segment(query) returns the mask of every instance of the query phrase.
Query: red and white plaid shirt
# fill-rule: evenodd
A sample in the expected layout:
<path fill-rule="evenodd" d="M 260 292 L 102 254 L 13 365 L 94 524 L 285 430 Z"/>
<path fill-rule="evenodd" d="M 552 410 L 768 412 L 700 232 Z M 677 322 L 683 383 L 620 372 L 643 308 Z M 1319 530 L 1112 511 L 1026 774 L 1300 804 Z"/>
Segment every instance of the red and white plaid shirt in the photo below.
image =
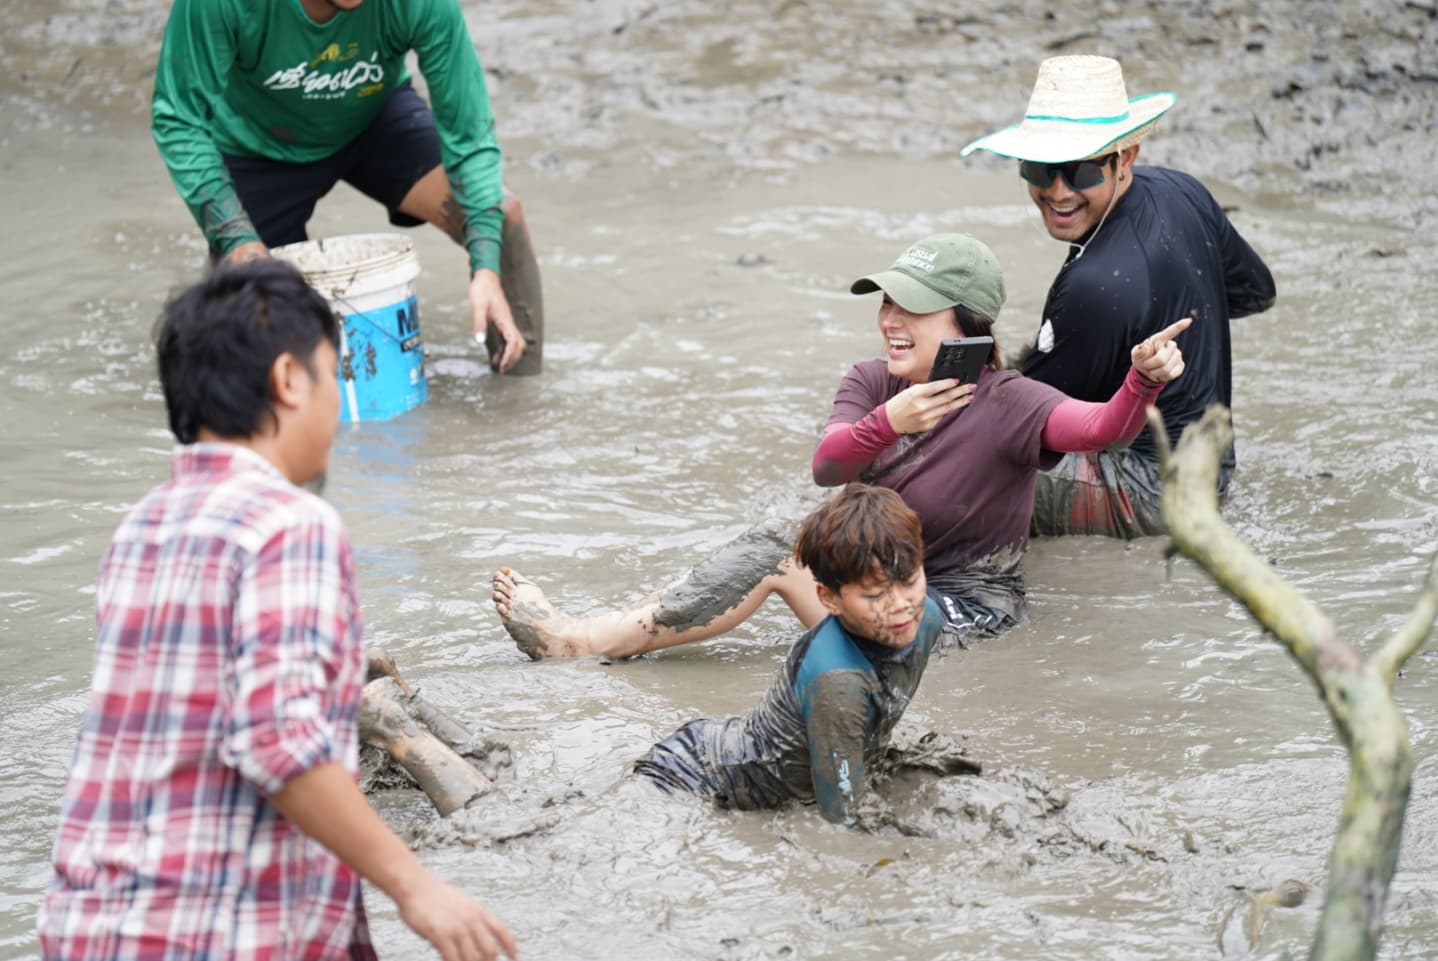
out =
<path fill-rule="evenodd" d="M 92 686 L 61 808 L 52 882 L 38 917 L 42 957 L 78 961 L 142 961 L 373 958 L 357 874 L 300 831 L 267 800 L 294 776 L 334 760 L 357 771 L 357 719 L 365 668 L 351 554 L 342 524 L 331 506 L 291 484 L 265 459 L 244 447 L 196 443 L 173 453 L 172 479 L 141 500 L 119 528 L 101 566 L 98 585 L 98 632 Z"/>

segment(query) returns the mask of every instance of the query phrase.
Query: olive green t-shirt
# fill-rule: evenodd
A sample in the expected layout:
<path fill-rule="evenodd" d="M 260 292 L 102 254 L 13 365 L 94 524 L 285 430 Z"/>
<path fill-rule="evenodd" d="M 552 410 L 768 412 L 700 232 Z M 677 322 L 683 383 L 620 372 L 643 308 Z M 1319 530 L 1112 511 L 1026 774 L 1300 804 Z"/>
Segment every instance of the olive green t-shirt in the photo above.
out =
<path fill-rule="evenodd" d="M 501 224 L 502 168 L 483 73 L 456 0 L 368 0 L 322 24 L 314 23 L 297 0 L 174 0 L 157 67 L 152 107 L 152 133 L 177 189 L 213 248 L 223 252 L 259 239 L 234 190 L 220 154 L 258 156 L 285 162 L 310 162 L 329 156 L 361 134 L 407 75 L 404 59 L 412 49 L 426 82 L 440 140 L 443 165 L 468 222 L 466 241 L 472 268 L 498 269 Z"/>

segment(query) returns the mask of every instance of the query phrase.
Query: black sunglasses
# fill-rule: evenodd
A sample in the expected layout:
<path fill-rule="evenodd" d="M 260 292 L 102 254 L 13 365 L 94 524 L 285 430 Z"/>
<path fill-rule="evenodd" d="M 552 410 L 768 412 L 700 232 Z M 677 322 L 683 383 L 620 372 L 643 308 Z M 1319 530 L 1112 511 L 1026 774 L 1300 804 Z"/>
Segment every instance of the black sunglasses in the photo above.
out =
<path fill-rule="evenodd" d="M 1104 183 L 1104 169 L 1118 154 L 1111 153 L 1096 159 L 1059 163 L 1043 163 L 1024 160 L 1019 163 L 1020 177 L 1039 188 L 1048 188 L 1056 176 L 1062 176 L 1069 188 L 1075 191 L 1090 189 Z"/>

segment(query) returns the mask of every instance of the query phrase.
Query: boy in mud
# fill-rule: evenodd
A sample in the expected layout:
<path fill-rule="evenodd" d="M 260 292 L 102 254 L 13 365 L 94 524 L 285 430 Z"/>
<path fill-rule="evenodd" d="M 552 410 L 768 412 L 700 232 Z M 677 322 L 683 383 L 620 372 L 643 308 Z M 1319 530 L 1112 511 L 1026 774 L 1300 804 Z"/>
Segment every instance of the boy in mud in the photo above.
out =
<path fill-rule="evenodd" d="M 171 429 L 180 444 L 171 455 L 171 478 L 144 498 L 119 526 L 100 566 L 95 671 L 61 806 L 53 875 L 37 921 L 41 957 L 77 961 L 141 959 L 373 958 L 359 879 L 375 884 L 395 900 L 402 919 L 449 961 L 474 961 L 516 951 L 510 932 L 478 902 L 432 875 L 380 819 L 356 785 L 357 721 L 366 669 L 350 547 L 336 511 L 302 487 L 325 470 L 338 419 L 337 325 L 328 303 L 288 264 L 262 259 L 222 270 L 169 301 L 156 331 L 159 373 Z"/>
<path fill-rule="evenodd" d="M 1128 372 L 1128 347 L 1188 316 L 1194 323 L 1178 340 L 1188 369 L 1155 400 L 1172 440 L 1214 403 L 1231 405 L 1230 320 L 1269 309 L 1277 296 L 1271 273 L 1202 184 L 1186 173 L 1153 166 L 1135 167 L 1141 141 L 1176 100 L 1170 92 L 1128 98 L 1120 63 L 1103 56 L 1060 56 L 1043 61 L 1022 122 L 967 144 L 961 155 L 980 149 L 1018 160 L 1019 173 L 1051 236 L 1070 245 L 1069 255 L 1049 290 L 1034 345 L 1018 365 L 1025 375 L 1087 402 L 1109 397 Z M 1155 442 L 1146 427 L 1129 443 L 1092 453 L 1067 454 L 1054 469 L 1038 474 L 1031 529 L 1039 535 L 1094 534 L 1128 538 L 1165 533 L 1159 509 L 1159 475 Z M 1230 448 L 1220 471 L 1219 495 L 1224 498 L 1236 460 Z"/>
<path fill-rule="evenodd" d="M 948 624 L 926 586 L 920 519 L 893 490 L 855 483 L 819 507 L 803 522 L 792 553 L 815 576 L 818 599 L 830 614 L 794 643 L 784 666 L 760 704 L 745 717 L 693 720 L 653 747 L 634 768 L 669 791 L 681 790 L 709 796 L 722 807 L 749 809 L 772 808 L 791 800 L 816 803 L 829 821 L 853 823 L 866 790 L 866 780 L 885 750 Z"/>

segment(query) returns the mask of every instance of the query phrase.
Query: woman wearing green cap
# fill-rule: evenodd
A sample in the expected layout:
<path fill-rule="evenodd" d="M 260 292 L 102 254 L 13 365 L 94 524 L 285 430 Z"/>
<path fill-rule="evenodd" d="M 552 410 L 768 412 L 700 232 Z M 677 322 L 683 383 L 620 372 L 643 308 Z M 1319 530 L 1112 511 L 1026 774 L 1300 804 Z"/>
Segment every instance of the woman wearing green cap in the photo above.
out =
<path fill-rule="evenodd" d="M 928 379 L 942 340 L 959 337 L 990 337 L 1005 295 L 1001 269 L 990 248 L 969 235 L 944 233 L 912 244 L 889 269 L 855 280 L 852 293 L 884 292 L 877 319 L 886 355 L 856 364 L 842 381 L 813 461 L 814 481 L 828 488 L 856 480 L 894 489 L 921 518 L 928 589 L 959 634 L 995 634 L 1016 625 L 1025 614 L 1021 555 L 1027 547 L 1036 473 L 1069 452 L 1098 450 L 1135 435 L 1143 424 L 1144 409 L 1184 367 L 1174 338 L 1190 324 L 1185 318 L 1131 348 L 1131 372 L 1108 403 L 1086 403 L 1001 366 L 997 346 L 975 383 Z M 778 593 L 807 627 L 824 618 L 812 575 L 791 557 L 787 532 L 758 527 L 671 586 L 631 608 L 587 618 L 568 617 L 551 606 L 538 586 L 505 567 L 493 575 L 492 597 L 506 629 L 528 656 L 633 655 L 717 636 L 743 622 L 769 595 Z"/>

